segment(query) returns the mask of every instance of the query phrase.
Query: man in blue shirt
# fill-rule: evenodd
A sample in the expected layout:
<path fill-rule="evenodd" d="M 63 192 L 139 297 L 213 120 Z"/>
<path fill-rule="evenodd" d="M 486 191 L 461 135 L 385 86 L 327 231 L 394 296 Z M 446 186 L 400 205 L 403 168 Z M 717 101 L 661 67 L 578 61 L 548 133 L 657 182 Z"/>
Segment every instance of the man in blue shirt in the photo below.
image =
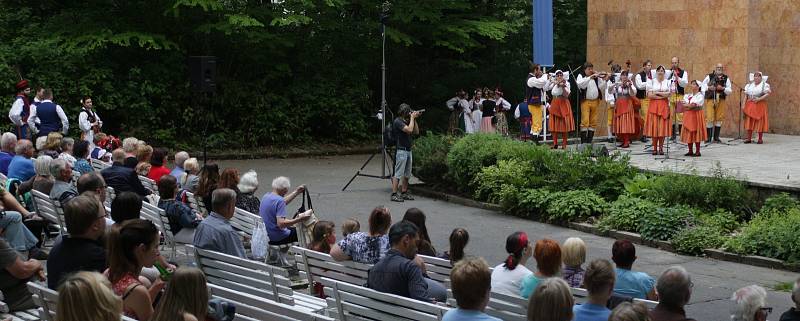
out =
<path fill-rule="evenodd" d="M 198 248 L 215 251 L 242 258 L 246 258 L 245 250 L 241 240 L 238 235 L 229 222 L 235 212 L 236 192 L 227 188 L 222 188 L 212 191 L 212 212 L 197 226 L 194 236 L 193 245 Z"/>
<path fill-rule="evenodd" d="M 588 301 L 583 304 L 573 306 L 573 321 L 604 321 L 608 320 L 611 310 L 606 307 L 606 303 L 612 295 L 615 281 L 615 273 L 614 268 L 608 260 L 602 259 L 596 259 L 588 264 L 584 277 L 584 285 L 588 293 Z"/>
<path fill-rule="evenodd" d="M 298 241 L 296 229 L 292 226 L 297 223 L 308 219 L 311 215 L 312 209 L 298 215 L 293 219 L 287 219 L 286 206 L 289 203 L 298 195 L 305 191 L 305 187 L 301 185 L 291 193 L 288 192 L 291 186 L 288 178 L 282 176 L 274 179 L 272 183 L 272 192 L 264 195 L 258 212 L 264 221 L 270 244 L 275 245 L 290 244 Z"/>
<path fill-rule="evenodd" d="M 655 280 L 644 272 L 632 271 L 632 266 L 637 257 L 636 257 L 634 244 L 627 240 L 617 240 L 612 247 L 612 259 L 616 265 L 616 282 L 614 286 L 614 293 L 618 295 L 642 299 L 657 300 L 657 296 L 655 292 Z"/>
<path fill-rule="evenodd" d="M 458 261 L 452 269 L 450 275 L 453 294 L 456 300 L 458 308 L 452 309 L 445 314 L 442 321 L 500 321 L 500 319 L 485 314 L 484 311 L 489 301 L 489 297 L 491 288 L 491 273 L 487 264 L 482 258 L 469 257 Z"/>
<path fill-rule="evenodd" d="M 8 167 L 11 161 L 15 154 L 14 150 L 17 143 L 17 137 L 13 133 L 8 132 L 4 133 L 0 139 L 0 173 L 1 173 L 7 176 L 8 174 Z"/>
<path fill-rule="evenodd" d="M 170 175 L 176 178 L 176 180 L 180 180 L 185 171 L 183 167 L 185 161 L 189 159 L 189 155 L 186 151 L 181 151 L 176 153 L 174 157 L 174 162 L 175 166 L 173 170 L 171 171 Z"/>
<path fill-rule="evenodd" d="M 14 178 L 23 182 L 28 180 L 35 175 L 34 165 L 31 159 L 34 154 L 34 149 L 31 141 L 23 139 L 18 141 L 15 150 L 16 155 L 12 159 L 8 168 L 8 178 Z"/>

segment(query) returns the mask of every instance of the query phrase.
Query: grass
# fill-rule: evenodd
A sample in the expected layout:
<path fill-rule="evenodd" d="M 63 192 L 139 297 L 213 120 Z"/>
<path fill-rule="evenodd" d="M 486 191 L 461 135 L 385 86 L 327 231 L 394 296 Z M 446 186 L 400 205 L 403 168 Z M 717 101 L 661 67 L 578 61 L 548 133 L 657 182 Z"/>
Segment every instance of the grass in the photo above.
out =
<path fill-rule="evenodd" d="M 793 288 L 794 282 L 790 281 L 791 282 L 781 282 L 776 284 L 772 286 L 773 291 L 787 292 L 791 292 Z"/>

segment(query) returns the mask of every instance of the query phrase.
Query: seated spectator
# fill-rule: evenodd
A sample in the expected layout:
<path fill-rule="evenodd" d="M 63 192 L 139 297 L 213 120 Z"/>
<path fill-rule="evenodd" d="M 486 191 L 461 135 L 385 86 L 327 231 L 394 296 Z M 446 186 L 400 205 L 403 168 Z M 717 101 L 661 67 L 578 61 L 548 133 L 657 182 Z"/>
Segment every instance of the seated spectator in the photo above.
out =
<path fill-rule="evenodd" d="M 642 299 L 657 300 L 657 296 L 655 292 L 655 280 L 645 273 L 631 270 L 633 264 L 636 259 L 635 248 L 633 244 L 627 240 L 617 240 L 612 247 L 612 259 L 616 265 L 616 280 L 614 293 L 618 295 Z"/>
<path fill-rule="evenodd" d="M 121 192 L 113 200 L 110 207 L 111 211 L 111 215 L 115 226 L 121 226 L 126 221 L 140 218 L 140 214 L 143 201 L 138 195 L 132 192 Z"/>
<path fill-rule="evenodd" d="M 525 232 L 518 231 L 513 233 L 507 237 L 505 249 L 509 254 L 505 261 L 497 266 L 493 269 L 491 281 L 493 290 L 499 293 L 518 296 L 521 295 L 520 289 L 522 285 L 522 281 L 533 274 L 525 265 L 532 255 L 533 251 L 527 236 Z"/>
<path fill-rule="evenodd" d="M 464 250 L 469 240 L 469 234 L 465 229 L 461 228 L 455 228 L 451 233 L 449 239 L 449 251 L 445 251 L 441 257 L 442 258 L 450 261 L 451 265 L 453 265 L 460 260 L 464 258 L 465 254 Z"/>
<path fill-rule="evenodd" d="M 102 272 L 107 268 L 105 247 L 101 240 L 106 231 L 105 214 L 100 203 L 90 196 L 80 195 L 64 205 L 64 216 L 68 235 L 63 236 L 61 242 L 56 243 L 51 251 L 47 262 L 48 282 L 48 287 L 55 290 L 69 274 L 80 271 L 87 271 Z"/>
<path fill-rule="evenodd" d="M 207 320 L 208 306 L 208 302 L 210 298 L 206 277 L 200 269 L 189 267 L 183 267 L 176 270 L 170 278 L 164 294 L 157 307 L 154 315 L 151 321 L 190 321 Z"/>
<path fill-rule="evenodd" d="M 37 151 L 43 151 L 45 147 L 45 145 L 47 141 L 47 136 L 39 136 L 33 141 L 34 147 L 37 152 L 38 153 L 35 153 L 36 156 L 43 155 L 42 153 Z"/>
<path fill-rule="evenodd" d="M 73 149 L 73 156 L 76 158 L 73 168 L 75 170 L 82 174 L 93 172 L 94 170 L 90 163 L 88 159 L 89 143 L 82 140 L 75 143 Z"/>
<path fill-rule="evenodd" d="M 8 168 L 8 173 L 7 177 L 11 179 L 17 179 L 21 182 L 27 181 L 35 175 L 34 165 L 31 159 L 34 154 L 34 149 L 30 140 L 22 139 L 17 142 L 15 149 L 15 155 L 10 162 Z"/>
<path fill-rule="evenodd" d="M 684 307 L 689 301 L 691 297 L 693 285 L 689 274 L 682 266 L 673 266 L 664 271 L 657 281 L 656 287 L 659 299 L 659 303 L 650 313 L 650 318 L 654 321 L 694 321 L 694 319 L 687 318 Z"/>
<path fill-rule="evenodd" d="M 52 189 L 54 183 L 54 179 L 50 171 L 50 166 L 53 159 L 49 156 L 44 155 L 37 158 L 34 162 L 34 168 L 36 175 L 27 181 L 21 183 L 16 192 L 21 195 L 29 192 L 32 190 L 36 190 L 45 194 L 49 195 Z"/>
<path fill-rule="evenodd" d="M 8 306 L 11 311 L 17 311 L 38 308 L 32 299 L 31 294 L 27 288 L 27 282 L 35 277 L 42 281 L 46 280 L 42 263 L 38 260 L 33 258 L 26 261 L 21 260 L 19 253 L 9 246 L 5 239 L 0 238 L 0 279 L 0 290 L 4 295 L 4 301 Z"/>
<path fill-rule="evenodd" d="M 572 288 L 582 288 L 584 275 L 585 271 L 583 270 L 582 265 L 585 261 L 586 255 L 586 245 L 582 239 L 576 237 L 572 237 L 565 240 L 562 247 L 563 255 L 564 270 L 562 276 Z"/>
<path fill-rule="evenodd" d="M 234 230 L 229 221 L 233 217 L 235 210 L 235 200 L 236 196 L 233 190 L 223 188 L 215 190 L 212 194 L 212 205 L 210 214 L 197 226 L 194 236 L 193 245 L 198 248 L 220 252 L 246 259 L 244 247 L 238 233 Z"/>
<path fill-rule="evenodd" d="M 197 214 L 193 210 L 183 203 L 179 202 L 175 198 L 178 192 L 177 181 L 173 176 L 164 174 L 158 182 L 158 188 L 160 199 L 158 202 L 158 207 L 165 211 L 166 216 L 168 217 L 170 229 L 176 242 L 181 243 L 192 243 L 194 237 L 195 229 L 202 220 L 202 216 Z"/>
<path fill-rule="evenodd" d="M 8 132 L 4 132 L 0 138 L 0 172 L 8 177 L 8 168 L 11 161 L 15 155 L 15 149 L 17 142 L 17 138 L 15 134 Z"/>
<path fill-rule="evenodd" d="M 782 314 L 779 321 L 800 321 L 800 277 L 798 280 L 794 282 L 793 290 L 791 296 L 792 300 L 796 306 L 791 308 Z"/>
<path fill-rule="evenodd" d="M 356 232 L 348 235 L 332 247 L 330 254 L 334 260 L 339 261 L 351 260 L 355 262 L 367 264 L 374 264 L 384 257 L 389 247 L 389 238 L 387 234 L 391 224 L 391 215 L 388 209 L 384 207 L 376 207 L 371 213 L 369 217 L 369 233 L 361 232 Z"/>
<path fill-rule="evenodd" d="M 458 307 L 450 310 L 444 316 L 442 321 L 500 321 L 500 319 L 492 317 L 483 312 L 488 304 L 491 287 L 491 273 L 487 264 L 482 258 L 468 258 L 459 261 L 452 268 L 450 276 L 452 286 L 453 296 L 456 300 Z"/>
<path fill-rule="evenodd" d="M 608 321 L 652 321 L 648 316 L 648 308 L 644 303 L 640 302 L 636 302 L 632 303 L 628 302 L 623 302 L 614 309 L 612 311 L 609 317 Z"/>
<path fill-rule="evenodd" d="M 58 298 L 55 319 L 61 321 L 111 320 L 119 320 L 123 310 L 123 306 L 122 299 L 116 295 L 111 288 L 110 282 L 102 274 L 94 272 L 80 272 L 67 277 L 58 289 Z M 91 301 L 91 305 L 86 303 Z"/>
<path fill-rule="evenodd" d="M 188 191 L 194 193 L 197 191 L 197 187 L 199 180 L 199 164 L 197 158 L 190 158 L 184 162 L 184 167 L 185 171 L 179 179 L 180 188 Z"/>
<path fill-rule="evenodd" d="M 355 233 L 360 231 L 360 224 L 358 220 L 354 218 L 347 218 L 349 219 L 345 219 L 342 225 L 342 238 L 346 237 L 350 234 Z"/>
<path fill-rule="evenodd" d="M 108 139 L 108 136 L 102 132 L 95 135 L 93 141 L 94 145 L 90 147 L 90 158 L 99 160 L 104 162 L 108 162 L 112 161 L 111 157 L 111 153 L 103 147 L 102 148 L 102 143 Z M 124 154 L 123 159 L 124 161 Z"/>
<path fill-rule="evenodd" d="M 388 233 L 391 246 L 384 257 L 371 268 L 368 275 L 367 287 L 380 292 L 393 294 L 413 299 L 430 302 L 446 302 L 446 291 L 443 285 L 425 277 L 424 272 L 414 260 L 416 254 L 416 247 L 419 231 L 415 225 L 407 221 L 402 221 L 393 225 Z"/>
<path fill-rule="evenodd" d="M 165 166 L 167 162 L 167 151 L 162 148 L 157 148 L 153 150 L 152 155 L 150 162 L 151 167 L 147 176 L 149 178 L 155 182 L 158 182 L 162 176 L 170 174 L 170 170 Z"/>
<path fill-rule="evenodd" d="M 732 321 L 766 321 L 769 313 L 771 313 L 772 308 L 766 306 L 767 292 L 763 287 L 756 285 L 751 285 L 739 289 L 734 292 L 731 298 L 735 305 L 733 309 Z"/>
<path fill-rule="evenodd" d="M 106 227 L 110 228 L 114 223 L 110 216 L 106 211 L 105 204 L 107 196 L 106 185 L 101 175 L 95 172 L 80 175 L 76 184 L 77 192 L 81 195 L 88 195 L 96 197 L 100 204 L 100 209 L 105 217 Z"/>
<path fill-rule="evenodd" d="M 529 275 L 523 279 L 520 292 L 521 297 L 528 298 L 540 282 L 545 279 L 557 276 L 560 271 L 562 262 L 561 255 L 561 250 L 559 245 L 556 241 L 549 239 L 538 240 L 535 246 L 533 255 L 537 263 L 537 272 Z"/>
<path fill-rule="evenodd" d="M 418 248 L 418 254 L 428 256 L 437 256 L 436 251 L 430 239 L 425 222 L 426 220 L 425 214 L 417 208 L 411 208 L 406 211 L 403 219 L 412 223 L 416 225 L 419 230 L 420 236 L 418 239 L 417 250 Z"/>
<path fill-rule="evenodd" d="M 184 166 L 185 161 L 189 159 L 189 154 L 184 151 L 180 151 L 175 154 L 174 158 L 174 162 L 175 168 L 174 166 L 173 170 L 169 173 L 178 180 L 180 180 L 182 175 L 185 173 Z"/>
<path fill-rule="evenodd" d="M 74 145 L 75 142 L 73 138 L 66 137 L 61 140 L 61 152 L 57 157 L 66 161 L 73 167 L 76 159 L 73 155 Z"/>
<path fill-rule="evenodd" d="M 573 317 L 573 311 L 574 301 L 568 284 L 561 278 L 552 277 L 543 280 L 537 285 L 530 298 L 528 305 L 528 310 L 527 319 L 530 321 L 570 321 Z M 557 245 L 559 244 L 552 241 Z"/>
<path fill-rule="evenodd" d="M 211 196 L 214 190 L 218 188 L 218 182 L 220 177 L 219 172 L 219 168 L 217 164 L 210 163 L 203 166 L 200 172 L 197 186 L 195 194 L 198 200 L 202 202 L 206 209 L 211 209 Z"/>
<path fill-rule="evenodd" d="M 47 134 L 43 148 L 37 148 L 39 151 L 39 156 L 46 155 L 51 157 L 56 160 L 61 152 L 61 148 L 63 135 L 58 132 L 51 132 Z"/>
<path fill-rule="evenodd" d="M 134 137 L 128 137 L 122 140 L 122 148 L 125 153 L 122 163 L 127 167 L 134 170 L 139 162 L 137 158 L 137 152 L 139 145 L 140 140 Z"/>
<path fill-rule="evenodd" d="M 135 168 L 136 174 L 143 176 L 148 177 L 150 171 L 152 167 L 151 162 L 150 164 L 154 151 L 154 150 L 151 146 L 144 144 L 140 144 L 137 148 L 136 154 L 136 158 L 138 162 Z"/>
<path fill-rule="evenodd" d="M 259 185 L 256 171 L 251 170 L 242 175 L 237 186 L 237 190 L 238 188 L 236 207 L 240 208 L 251 213 L 258 213 L 261 203 L 259 198 L 254 195 Z"/>
<path fill-rule="evenodd" d="M 103 169 L 101 173 L 107 185 L 113 188 L 117 194 L 124 192 L 129 191 L 137 193 L 141 198 L 152 193 L 143 186 L 136 173 L 133 169 L 125 167 L 123 163 L 125 156 L 125 152 L 121 149 L 116 149 L 112 154 L 113 163 L 111 167 Z"/>
<path fill-rule="evenodd" d="M 62 159 L 55 159 L 51 161 L 50 169 L 51 173 L 55 180 L 50 193 L 50 198 L 59 202 L 63 205 L 74 197 L 78 195 L 77 189 L 72 185 L 72 170 L 70 165 Z"/>
<path fill-rule="evenodd" d="M 164 283 L 158 277 L 149 288 L 139 280 L 139 273 L 143 267 L 152 267 L 159 256 L 159 233 L 157 227 L 150 221 L 135 218 L 124 223 L 118 228 L 113 228 L 109 234 L 108 247 L 108 261 L 109 267 L 106 273 L 116 295 L 122 297 L 124 315 L 139 320 L 149 320 L 153 313 L 153 305 L 158 293 L 164 288 Z"/>
<path fill-rule="evenodd" d="M 227 168 L 222 171 L 219 178 L 218 188 L 226 188 L 234 190 L 238 197 L 239 192 L 238 187 L 240 177 L 238 169 L 234 168 Z"/>
<path fill-rule="evenodd" d="M 320 221 L 316 223 L 312 232 L 313 238 L 311 242 L 308 246 L 309 249 L 327 254 L 330 253 L 331 247 L 336 242 L 335 229 L 335 224 L 330 221 Z M 323 284 L 314 281 L 314 293 L 321 298 L 325 298 Z"/>
<path fill-rule="evenodd" d="M 41 241 L 37 234 L 40 238 L 47 223 L 40 217 L 27 211 L 17 200 L 14 196 L 7 192 L 0 186 L 0 210 L 5 214 L 0 216 L 0 226 L 5 227 L 0 231 L 0 235 L 5 240 L 10 248 L 19 252 L 28 252 L 29 257 L 42 260 L 47 260 L 47 254 L 40 249 Z"/>
<path fill-rule="evenodd" d="M 293 224 L 307 220 L 313 211 L 310 209 L 304 213 L 299 214 L 296 218 L 290 219 L 287 218 L 286 207 L 297 195 L 302 194 L 305 189 L 303 185 L 299 186 L 293 192 L 289 193 L 290 185 L 289 179 L 285 177 L 276 177 L 272 183 L 272 192 L 265 195 L 262 199 L 259 214 L 263 219 L 270 242 L 269 243 L 273 245 L 290 244 L 298 241 L 297 236 L 297 232 Z"/>
<path fill-rule="evenodd" d="M 588 299 L 586 303 L 573 306 L 574 317 L 573 321 L 604 321 L 608 320 L 611 310 L 606 307 L 607 303 L 612 296 L 615 279 L 615 273 L 613 265 L 608 261 L 604 259 L 596 259 L 588 264 L 583 282 L 588 293 Z"/>

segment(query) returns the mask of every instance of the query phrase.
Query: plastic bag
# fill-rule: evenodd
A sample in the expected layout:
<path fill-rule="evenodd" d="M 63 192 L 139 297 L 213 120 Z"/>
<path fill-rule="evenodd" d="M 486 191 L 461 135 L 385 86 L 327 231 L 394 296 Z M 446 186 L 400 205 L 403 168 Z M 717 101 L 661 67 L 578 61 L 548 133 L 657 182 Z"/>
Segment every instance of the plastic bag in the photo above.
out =
<path fill-rule="evenodd" d="M 268 236 L 263 222 L 258 222 L 253 231 L 252 235 L 251 246 L 252 256 L 257 259 L 261 259 L 266 257 L 267 255 L 269 245 L 268 244 Z"/>

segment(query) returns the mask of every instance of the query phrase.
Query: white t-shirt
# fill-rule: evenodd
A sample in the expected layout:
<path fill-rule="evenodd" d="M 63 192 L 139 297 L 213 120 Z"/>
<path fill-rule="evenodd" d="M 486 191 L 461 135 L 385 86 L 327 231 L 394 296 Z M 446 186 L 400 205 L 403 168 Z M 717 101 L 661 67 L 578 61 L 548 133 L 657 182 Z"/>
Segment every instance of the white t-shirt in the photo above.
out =
<path fill-rule="evenodd" d="M 520 289 L 523 279 L 533 273 L 523 265 L 518 265 L 514 270 L 510 270 L 505 267 L 503 262 L 493 269 L 491 277 L 491 283 L 492 291 L 504 294 L 520 296 Z"/>

